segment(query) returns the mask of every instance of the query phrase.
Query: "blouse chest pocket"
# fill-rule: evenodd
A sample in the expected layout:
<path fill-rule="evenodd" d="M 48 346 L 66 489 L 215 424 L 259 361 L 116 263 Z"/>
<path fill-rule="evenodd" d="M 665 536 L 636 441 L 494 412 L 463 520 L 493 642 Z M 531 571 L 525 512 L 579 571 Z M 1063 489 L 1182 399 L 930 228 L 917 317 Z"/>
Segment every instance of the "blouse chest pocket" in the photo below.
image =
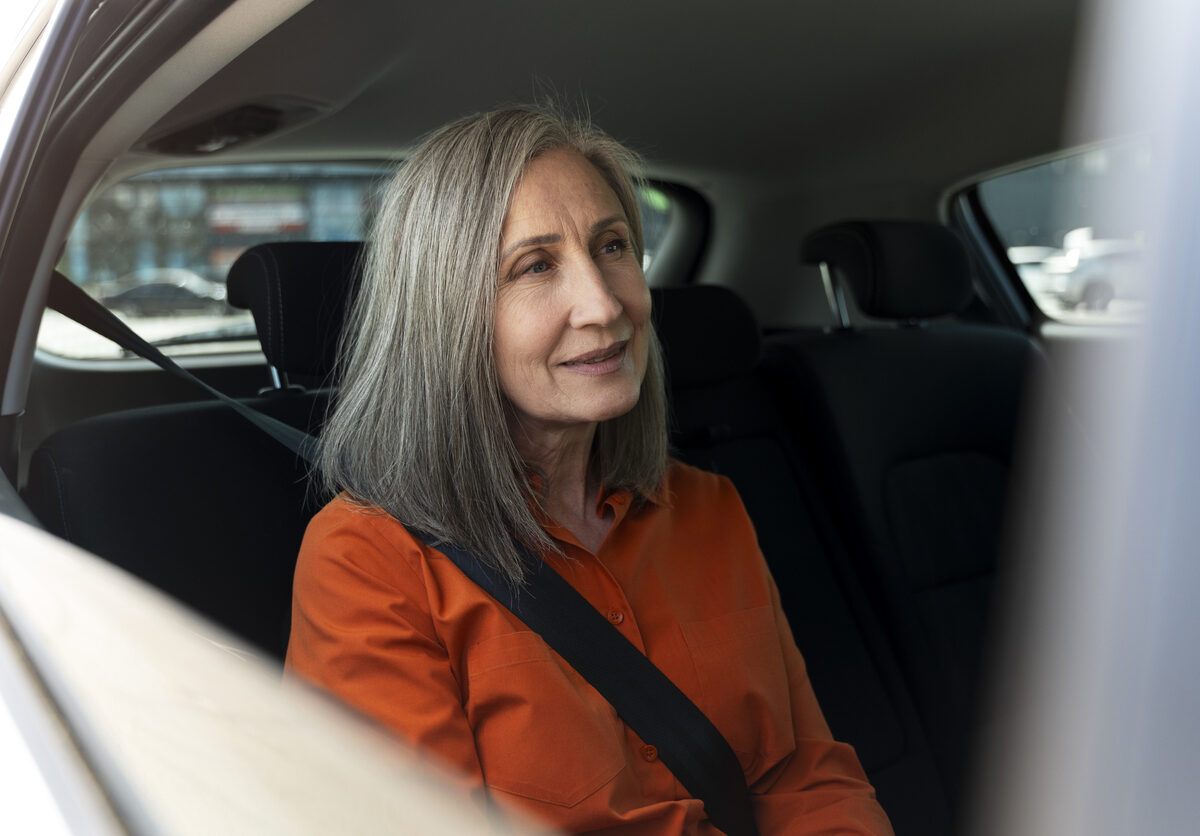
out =
<path fill-rule="evenodd" d="M 467 653 L 468 679 L 466 711 L 473 730 L 486 785 L 496 790 L 560 806 L 572 807 L 610 782 L 625 765 L 624 727 L 611 706 L 573 671 L 560 662 L 539 636 L 528 631 L 492 637 L 470 648 Z"/>
<path fill-rule="evenodd" d="M 681 628 L 698 677 L 701 692 L 700 707 L 721 732 L 739 757 L 751 783 L 795 749 L 789 684 L 773 608 L 764 606 L 753 609 L 729 613 L 713 619 L 682 623 Z"/>

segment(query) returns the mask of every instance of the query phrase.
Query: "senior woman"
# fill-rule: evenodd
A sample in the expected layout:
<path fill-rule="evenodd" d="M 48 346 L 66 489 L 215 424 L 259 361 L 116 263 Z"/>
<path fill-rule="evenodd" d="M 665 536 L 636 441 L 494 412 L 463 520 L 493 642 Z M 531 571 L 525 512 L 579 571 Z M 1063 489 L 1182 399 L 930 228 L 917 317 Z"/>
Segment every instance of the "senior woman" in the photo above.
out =
<path fill-rule="evenodd" d="M 337 495 L 308 527 L 296 570 L 288 667 L 458 768 L 470 782 L 570 832 L 716 833 L 703 808 L 594 688 L 509 611 L 409 529 L 469 550 L 519 589 L 531 570 L 528 554 L 560 574 L 704 712 L 738 754 L 760 833 L 891 833 L 851 747 L 831 740 L 747 516 L 729 481 L 668 459 L 663 372 L 642 267 L 642 231 L 629 151 L 600 132 L 539 109 L 515 108 L 469 117 L 433 133 L 399 170 L 382 199 L 344 349 L 344 380 L 324 434 L 320 472 Z"/>

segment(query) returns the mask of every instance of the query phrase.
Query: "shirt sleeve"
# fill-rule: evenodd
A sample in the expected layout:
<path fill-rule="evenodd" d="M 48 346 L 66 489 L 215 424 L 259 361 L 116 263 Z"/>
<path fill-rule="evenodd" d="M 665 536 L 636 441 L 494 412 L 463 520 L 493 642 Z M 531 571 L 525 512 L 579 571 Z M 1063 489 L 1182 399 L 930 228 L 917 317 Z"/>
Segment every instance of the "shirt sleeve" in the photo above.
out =
<path fill-rule="evenodd" d="M 790 688 L 792 716 L 795 733 L 795 750 L 790 757 L 764 775 L 750 789 L 759 832 L 763 834 L 871 834 L 877 836 L 891 836 L 893 830 L 851 746 L 833 740 L 807 676 L 805 665 L 782 609 L 779 594 L 773 580 L 769 578 L 772 602 Z"/>
<path fill-rule="evenodd" d="M 372 527 L 370 516 L 343 509 L 340 513 L 317 516 L 306 533 L 295 570 L 291 631 L 285 667 L 379 722 L 420 750 L 437 752 L 469 788 L 482 786 L 482 773 L 474 741 L 462 703 L 462 692 L 454 676 L 445 647 L 438 639 L 430 613 L 424 581 L 400 549 Z"/>

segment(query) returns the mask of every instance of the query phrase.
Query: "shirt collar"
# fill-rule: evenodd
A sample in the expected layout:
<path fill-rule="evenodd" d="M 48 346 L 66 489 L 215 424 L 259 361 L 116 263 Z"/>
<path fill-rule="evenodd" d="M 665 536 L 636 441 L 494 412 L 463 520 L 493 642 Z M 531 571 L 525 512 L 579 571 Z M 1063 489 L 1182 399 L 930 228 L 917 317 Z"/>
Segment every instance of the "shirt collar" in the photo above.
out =
<path fill-rule="evenodd" d="M 636 503 L 634 493 L 626 488 L 611 489 L 602 487 L 597 492 L 594 508 L 597 515 L 603 515 L 607 509 L 611 509 L 614 516 L 613 527 L 618 526 Z M 545 513 L 536 499 L 531 499 L 530 509 L 539 523 L 549 534 L 557 539 L 574 542 L 574 537 Z M 672 507 L 669 469 L 658 491 L 647 498 L 646 503 L 665 508 Z M 541 475 L 531 472 L 528 477 L 535 496 L 540 493 L 542 482 Z"/>

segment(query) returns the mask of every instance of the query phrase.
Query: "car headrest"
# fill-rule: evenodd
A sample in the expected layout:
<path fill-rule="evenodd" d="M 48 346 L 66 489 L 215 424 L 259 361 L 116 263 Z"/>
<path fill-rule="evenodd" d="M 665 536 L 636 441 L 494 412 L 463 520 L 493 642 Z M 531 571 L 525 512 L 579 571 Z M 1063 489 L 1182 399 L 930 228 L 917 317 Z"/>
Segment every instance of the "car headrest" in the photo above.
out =
<path fill-rule="evenodd" d="M 233 306 L 251 310 L 262 347 L 270 365 L 283 374 L 304 376 L 324 381 L 333 369 L 347 303 L 358 281 L 362 248 L 360 242 L 281 242 L 256 245 L 243 252 L 231 267 L 227 280 L 228 300 Z"/>
<path fill-rule="evenodd" d="M 869 316 L 892 319 L 919 319 L 956 313 L 966 306 L 972 294 L 968 256 L 962 243 L 954 231 L 934 223 L 895 220 L 881 221 L 854 220 L 841 222 L 822 227 L 806 236 L 801 247 L 801 261 L 816 264 L 825 262 L 846 280 L 861 310 Z"/>
<path fill-rule="evenodd" d="M 753 313 L 744 301 L 728 288 L 712 285 L 652 289 L 654 316 L 658 335 L 663 348 L 671 386 L 685 386 L 717 382 L 750 371 L 757 364 L 761 349 L 760 329 Z"/>

